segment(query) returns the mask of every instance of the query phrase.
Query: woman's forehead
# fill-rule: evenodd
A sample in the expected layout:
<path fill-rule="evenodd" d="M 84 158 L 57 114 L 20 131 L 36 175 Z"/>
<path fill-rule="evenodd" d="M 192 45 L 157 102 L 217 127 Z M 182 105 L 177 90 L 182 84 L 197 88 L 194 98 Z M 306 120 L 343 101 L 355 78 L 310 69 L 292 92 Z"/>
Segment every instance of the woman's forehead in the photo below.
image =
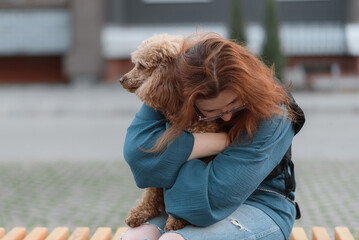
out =
<path fill-rule="evenodd" d="M 195 102 L 196 106 L 201 109 L 204 110 L 220 110 L 224 108 L 230 104 L 235 100 L 236 100 L 238 96 L 237 96 L 235 92 L 231 90 L 222 90 L 224 91 L 220 92 L 218 96 L 214 98 L 206 99 L 197 99 Z"/>

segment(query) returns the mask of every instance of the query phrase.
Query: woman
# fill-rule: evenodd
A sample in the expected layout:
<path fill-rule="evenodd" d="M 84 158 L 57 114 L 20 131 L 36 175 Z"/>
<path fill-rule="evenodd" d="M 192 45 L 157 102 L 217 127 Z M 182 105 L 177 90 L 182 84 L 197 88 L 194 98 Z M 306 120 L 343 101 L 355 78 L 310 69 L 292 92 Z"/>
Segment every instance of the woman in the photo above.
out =
<path fill-rule="evenodd" d="M 138 113 L 128 130 L 124 148 L 125 159 L 130 166 L 139 187 L 163 187 L 167 213 L 193 223 L 180 230 L 162 233 L 167 217 L 166 212 L 137 228 L 129 229 L 121 239 L 175 240 L 220 239 L 288 239 L 297 213 L 293 192 L 295 187 L 294 174 L 290 158 L 290 148 L 293 137 L 300 129 L 305 119 L 300 109 L 282 87 L 272 77 L 273 73 L 243 47 L 214 34 L 193 35 L 186 39 L 183 51 L 176 62 L 176 77 L 183 91 L 183 107 L 180 115 L 184 117 L 178 125 L 170 127 L 177 129 L 179 134 L 167 135 L 165 141 L 158 141 L 166 130 L 166 123 L 162 114 L 144 105 Z M 216 121 L 223 126 L 223 133 L 190 133 L 184 129 L 195 119 L 202 121 Z M 218 155 L 207 165 L 197 158 Z M 140 149 L 149 149 L 162 150 L 160 154 Z M 165 142 L 170 142 L 170 146 L 165 146 Z"/>

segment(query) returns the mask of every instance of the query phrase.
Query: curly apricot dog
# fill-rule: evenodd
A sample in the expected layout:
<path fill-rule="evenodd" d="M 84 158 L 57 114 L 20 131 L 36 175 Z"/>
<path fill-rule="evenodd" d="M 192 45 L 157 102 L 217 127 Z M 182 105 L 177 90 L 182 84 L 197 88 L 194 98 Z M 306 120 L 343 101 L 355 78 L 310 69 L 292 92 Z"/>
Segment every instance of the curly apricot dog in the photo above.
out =
<path fill-rule="evenodd" d="M 170 124 L 182 118 L 176 114 L 181 106 L 181 92 L 180 83 L 176 81 L 172 71 L 176 59 L 183 49 L 184 38 L 180 36 L 173 36 L 165 34 L 156 35 L 144 41 L 132 54 L 131 59 L 135 66 L 132 70 L 123 76 L 120 80 L 123 87 L 130 92 L 134 93 L 147 105 L 163 113 L 166 119 Z M 137 207 L 131 209 L 129 215 L 125 221 L 130 227 L 135 227 L 160 214 L 161 211 L 165 211 L 163 192 L 163 188 L 147 188 L 144 193 L 142 198 Z M 188 130 L 192 132 L 217 132 L 220 130 L 218 125 L 214 122 L 208 122 L 204 123 L 197 120 L 192 126 L 188 126 Z M 180 229 L 189 223 L 183 219 L 175 219 L 170 214 L 166 224 L 165 231 Z"/>

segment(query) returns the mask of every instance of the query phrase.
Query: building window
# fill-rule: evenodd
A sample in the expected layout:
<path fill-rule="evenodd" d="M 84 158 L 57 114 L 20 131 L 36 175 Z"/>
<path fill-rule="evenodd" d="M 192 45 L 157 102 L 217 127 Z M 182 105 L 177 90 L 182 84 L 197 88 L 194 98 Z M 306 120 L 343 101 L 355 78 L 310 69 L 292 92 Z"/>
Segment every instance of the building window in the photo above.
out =
<path fill-rule="evenodd" d="M 141 1 L 147 4 L 170 4 L 187 3 L 208 3 L 213 1 L 211 0 L 143 0 Z"/>

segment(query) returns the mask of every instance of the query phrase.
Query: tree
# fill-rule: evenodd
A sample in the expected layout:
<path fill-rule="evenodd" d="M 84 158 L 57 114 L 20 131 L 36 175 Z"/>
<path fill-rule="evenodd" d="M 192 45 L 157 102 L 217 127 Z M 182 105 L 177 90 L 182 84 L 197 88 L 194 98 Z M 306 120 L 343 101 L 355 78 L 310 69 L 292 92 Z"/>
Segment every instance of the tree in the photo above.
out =
<path fill-rule="evenodd" d="M 245 44 L 246 40 L 245 35 L 245 30 L 243 17 L 241 9 L 242 9 L 242 0 L 231 0 L 231 4 L 230 23 L 230 39 L 242 44 Z"/>
<path fill-rule="evenodd" d="M 278 22 L 277 15 L 276 4 L 275 0 L 265 0 L 265 17 L 264 22 L 266 35 L 266 39 L 263 48 L 262 55 L 262 59 L 265 64 L 270 67 L 274 66 L 275 74 L 283 83 L 282 77 L 285 64 L 285 59 L 281 51 L 280 47 L 280 43 L 278 31 Z"/>

